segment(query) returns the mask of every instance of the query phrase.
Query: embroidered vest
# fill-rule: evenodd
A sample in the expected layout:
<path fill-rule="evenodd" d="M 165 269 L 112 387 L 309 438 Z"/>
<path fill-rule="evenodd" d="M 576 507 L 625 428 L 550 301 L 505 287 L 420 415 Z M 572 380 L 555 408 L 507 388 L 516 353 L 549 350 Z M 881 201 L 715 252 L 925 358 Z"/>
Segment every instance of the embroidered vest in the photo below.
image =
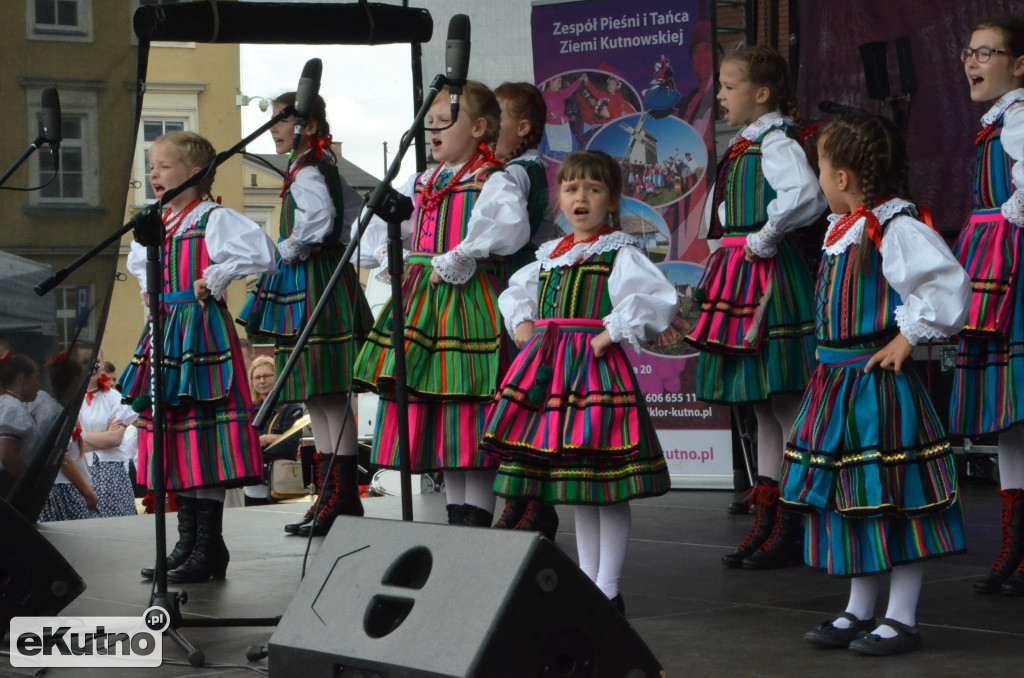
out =
<path fill-rule="evenodd" d="M 176 237 L 171 238 L 165 245 L 164 258 L 164 267 L 165 271 L 163 287 L 164 294 L 192 290 L 194 281 L 202 277 L 205 270 L 211 263 L 205 242 L 205 233 L 209 217 L 219 207 L 215 206 L 207 210 L 200 218 L 198 222 Z"/>
<path fill-rule="evenodd" d="M 974 209 L 988 209 L 1001 206 L 1014 192 L 1011 175 L 1013 160 L 1004 150 L 1001 141 L 1001 132 L 1004 122 L 1005 111 L 993 129 L 978 147 L 974 186 Z M 1010 106 L 1024 105 L 1018 102 Z"/>
<path fill-rule="evenodd" d="M 335 208 L 335 215 L 331 230 L 322 242 L 322 246 L 328 248 L 338 248 L 343 247 L 345 240 L 345 230 L 348 225 L 344 223 L 344 200 L 340 173 L 336 165 L 325 160 L 321 160 L 315 167 L 323 175 L 331 198 Z M 285 192 L 279 231 L 281 240 L 289 237 L 293 231 L 295 222 L 296 202 L 290 190 Z"/>
<path fill-rule="evenodd" d="M 771 132 L 781 129 L 791 138 L 795 135 L 789 125 L 771 127 L 753 141 L 736 157 L 732 157 L 733 146 L 726 152 L 719 166 L 715 189 L 712 232 L 721 231 L 726 236 L 745 234 L 759 230 L 767 220 L 767 206 L 778 195 L 764 178 L 762 171 L 762 157 L 761 150 L 764 138 Z M 718 205 L 724 202 L 726 209 L 725 224 L 718 224 Z"/>
<path fill-rule="evenodd" d="M 589 258 L 574 266 L 557 267 L 547 270 L 541 269 L 539 280 L 538 303 L 538 319 L 562 318 L 585 319 L 600 319 L 611 313 L 612 307 L 608 286 L 608 282 L 618 250 L 611 250 Z"/>
<path fill-rule="evenodd" d="M 425 172 L 418 177 L 415 186 L 416 209 L 414 214 L 415 224 L 411 251 L 440 254 L 449 251 L 459 244 L 465 235 L 473 207 L 486 180 L 493 171 L 501 171 L 494 168 L 484 168 L 471 177 L 466 177 L 445 196 L 437 207 L 432 210 L 425 209 L 422 198 L 428 181 L 433 172 Z M 435 191 L 443 189 L 455 174 L 446 170 L 431 189 Z"/>
<path fill-rule="evenodd" d="M 895 309 L 901 302 L 899 295 L 889 286 L 882 273 L 882 258 L 878 249 L 871 245 L 870 270 L 861 274 L 857 265 L 858 242 L 839 254 L 824 254 L 820 265 L 816 286 L 816 338 L 821 345 L 839 348 L 882 340 L 895 335 L 898 330 L 894 315 Z M 901 214 L 917 216 L 912 209 L 904 208 L 882 223 L 883 232 L 891 220 Z"/>

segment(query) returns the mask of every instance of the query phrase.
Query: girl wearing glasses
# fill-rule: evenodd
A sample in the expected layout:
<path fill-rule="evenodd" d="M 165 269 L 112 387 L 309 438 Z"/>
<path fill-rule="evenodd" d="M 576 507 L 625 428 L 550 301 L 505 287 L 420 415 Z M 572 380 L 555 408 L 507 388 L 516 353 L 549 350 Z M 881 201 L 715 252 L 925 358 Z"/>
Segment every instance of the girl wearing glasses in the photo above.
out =
<path fill-rule="evenodd" d="M 971 308 L 959 341 L 949 425 L 951 435 L 998 433 L 998 463 L 1001 483 L 1003 547 L 989 573 L 973 583 L 976 592 L 1024 595 L 1024 434 L 1024 332 L 1024 284 L 1020 268 L 1024 261 L 1022 230 L 1024 223 L 1024 24 L 1024 18 L 1007 16 L 986 20 L 974 27 L 969 46 L 960 51 L 973 102 L 995 102 L 981 120 L 983 130 L 978 134 L 974 209 L 953 250 L 973 281 Z"/>

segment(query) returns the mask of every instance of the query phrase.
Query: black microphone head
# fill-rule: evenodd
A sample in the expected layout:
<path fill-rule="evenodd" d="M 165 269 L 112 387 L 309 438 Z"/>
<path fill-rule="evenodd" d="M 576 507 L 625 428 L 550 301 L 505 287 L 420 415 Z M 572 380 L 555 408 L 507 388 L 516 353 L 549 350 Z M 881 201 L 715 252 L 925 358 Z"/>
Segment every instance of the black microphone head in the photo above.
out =
<path fill-rule="evenodd" d="M 50 144 L 59 145 L 62 140 L 61 113 L 59 97 L 55 87 L 47 87 L 42 91 L 41 100 L 41 111 L 42 135 Z"/>
<path fill-rule="evenodd" d="M 313 107 L 314 101 L 319 91 L 323 67 L 321 59 L 314 58 L 307 61 L 303 69 L 296 91 L 295 106 L 297 118 L 307 119 Z"/>
<path fill-rule="evenodd" d="M 465 84 L 467 78 L 470 53 L 470 18 L 464 14 L 456 14 L 450 19 L 446 48 L 446 71 L 445 75 L 450 89 L 455 88 L 461 93 L 461 89 Z"/>

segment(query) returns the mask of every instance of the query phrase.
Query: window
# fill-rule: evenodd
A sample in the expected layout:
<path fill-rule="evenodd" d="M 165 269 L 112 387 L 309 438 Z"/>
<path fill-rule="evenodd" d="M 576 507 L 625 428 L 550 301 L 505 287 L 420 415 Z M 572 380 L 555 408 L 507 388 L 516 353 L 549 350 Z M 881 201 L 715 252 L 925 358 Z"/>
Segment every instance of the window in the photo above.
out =
<path fill-rule="evenodd" d="M 57 173 L 54 178 L 54 158 L 48 145 L 43 146 L 31 158 L 31 173 L 35 186 L 47 185 L 41 189 L 29 193 L 29 201 L 33 206 L 50 208 L 99 206 L 99 185 L 97 92 L 74 88 L 74 83 L 68 82 L 60 87 L 62 140 L 58 152 L 59 164 Z M 41 131 L 41 88 L 33 83 L 25 89 L 30 103 L 29 116 L 30 129 L 27 136 L 31 139 L 38 137 Z"/>
<path fill-rule="evenodd" d="M 153 201 L 154 195 L 149 180 L 149 150 L 154 142 L 163 134 L 174 131 L 189 131 L 198 132 L 198 95 L 206 86 L 201 83 L 180 83 L 148 82 L 145 94 L 139 132 L 135 151 L 132 175 L 134 189 L 128 193 L 132 208 L 136 210 Z"/>
<path fill-rule="evenodd" d="M 54 168 L 54 153 L 47 148 L 40 150 L 38 184 L 43 187 L 40 191 L 40 197 L 48 200 L 80 202 L 84 200 L 83 159 L 83 116 L 62 116 L 62 131 L 63 139 L 59 148 L 56 152 L 59 158 L 59 167 L 56 177 L 53 176 Z M 40 133 L 43 126 L 40 120 Z"/>
<path fill-rule="evenodd" d="M 78 341 L 91 341 L 95 338 L 94 327 L 94 313 L 93 309 L 94 299 L 93 286 L 89 284 L 59 286 L 53 290 L 56 306 L 57 338 L 59 350 L 68 349 L 72 340 L 77 336 Z M 81 325 L 81 332 L 77 331 Z"/>
<path fill-rule="evenodd" d="M 78 41 L 92 41 L 92 0 L 27 0 L 27 11 L 26 15 L 29 39 L 45 40 Z"/>
<path fill-rule="evenodd" d="M 155 200 L 155 194 L 149 181 L 149 160 L 150 150 L 154 142 L 162 135 L 172 131 L 185 131 L 185 120 L 147 120 L 143 119 L 142 125 L 143 164 L 141 170 L 144 176 L 143 182 L 145 191 L 144 196 L 146 201 Z"/>

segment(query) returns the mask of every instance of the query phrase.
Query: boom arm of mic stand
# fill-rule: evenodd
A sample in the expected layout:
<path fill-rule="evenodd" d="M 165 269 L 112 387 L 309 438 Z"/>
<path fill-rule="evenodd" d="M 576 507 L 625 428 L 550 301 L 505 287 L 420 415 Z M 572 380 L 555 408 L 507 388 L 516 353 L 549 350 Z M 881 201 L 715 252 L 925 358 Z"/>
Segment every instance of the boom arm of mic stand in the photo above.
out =
<path fill-rule="evenodd" d="M 396 388 L 395 403 L 397 411 L 403 520 L 412 520 L 411 487 L 404 346 L 404 325 L 401 283 L 403 260 L 401 249 L 400 224 L 412 214 L 412 202 L 399 195 L 391 185 L 397 175 L 402 160 L 412 142 L 415 132 L 421 127 L 434 99 L 447 79 L 442 75 L 437 75 L 429 88 L 433 95 L 425 98 L 409 130 L 403 137 L 384 178 L 377 184 L 361 214 L 356 234 L 351 238 L 332 276 L 322 292 L 321 299 L 311 312 L 275 384 L 264 400 L 253 422 L 257 429 L 262 428 L 272 414 L 284 384 L 298 359 L 344 270 L 349 263 L 373 215 L 377 215 L 389 224 L 389 270 L 392 282 L 392 347 L 396 354 L 395 365 Z"/>

